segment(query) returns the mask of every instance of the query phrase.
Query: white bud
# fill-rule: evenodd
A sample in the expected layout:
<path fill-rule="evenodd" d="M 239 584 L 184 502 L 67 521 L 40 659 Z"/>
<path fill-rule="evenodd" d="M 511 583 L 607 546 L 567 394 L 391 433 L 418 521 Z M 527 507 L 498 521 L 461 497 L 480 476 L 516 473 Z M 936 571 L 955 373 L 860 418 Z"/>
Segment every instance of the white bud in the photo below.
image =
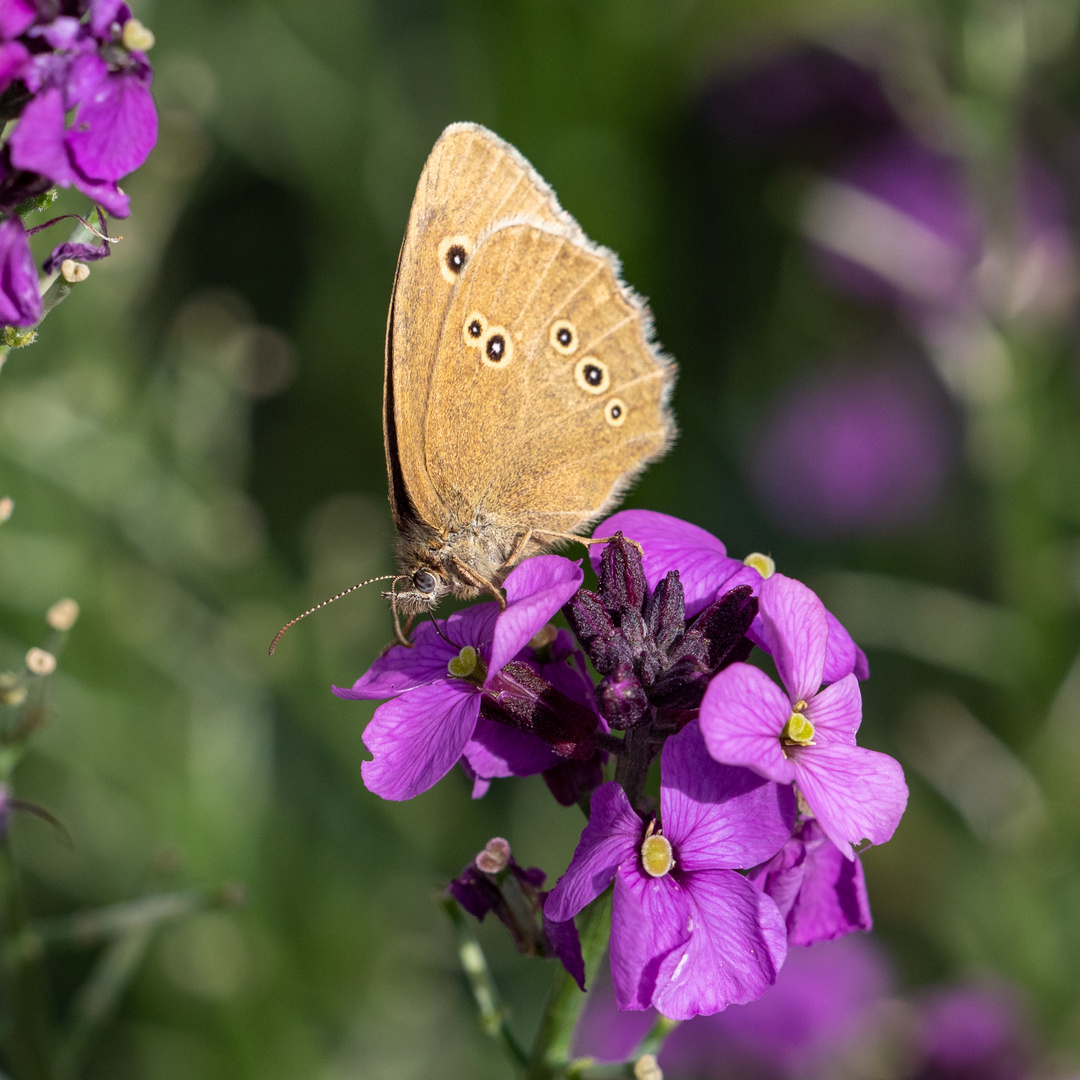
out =
<path fill-rule="evenodd" d="M 122 44 L 128 51 L 147 51 L 152 48 L 155 42 L 155 35 L 137 19 L 131 18 L 124 23 L 122 30 Z"/>
<path fill-rule="evenodd" d="M 90 269 L 86 264 L 78 262 L 72 259 L 66 259 L 61 262 L 60 272 L 65 281 L 72 284 L 86 280 L 90 274 Z"/>
<path fill-rule="evenodd" d="M 70 598 L 63 598 L 50 607 L 46 615 L 46 621 L 51 628 L 60 631 L 68 631 L 73 627 L 78 618 L 80 611 L 78 603 Z"/>
<path fill-rule="evenodd" d="M 56 657 L 51 653 L 37 647 L 33 647 L 26 653 L 25 662 L 27 670 L 34 675 L 45 676 L 52 674 L 55 670 L 57 665 Z"/>
<path fill-rule="evenodd" d="M 663 1073 L 658 1064 L 657 1057 L 652 1054 L 644 1054 L 634 1062 L 633 1073 L 635 1080 L 663 1080 Z"/>

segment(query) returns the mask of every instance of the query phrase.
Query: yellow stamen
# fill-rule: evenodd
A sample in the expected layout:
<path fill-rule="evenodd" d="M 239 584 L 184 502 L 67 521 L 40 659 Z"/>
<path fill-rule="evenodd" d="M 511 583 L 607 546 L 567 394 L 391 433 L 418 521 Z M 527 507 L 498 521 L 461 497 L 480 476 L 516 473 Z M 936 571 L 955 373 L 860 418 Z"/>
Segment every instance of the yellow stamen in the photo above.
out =
<path fill-rule="evenodd" d="M 148 51 L 155 43 L 155 35 L 137 19 L 131 17 L 123 25 L 121 36 L 123 47 L 130 51 Z"/>
<path fill-rule="evenodd" d="M 807 745 L 811 743 L 814 737 L 815 731 L 813 724 L 800 710 L 796 709 L 791 714 L 781 733 L 781 741 L 796 745 Z"/>
<path fill-rule="evenodd" d="M 770 556 L 757 552 L 753 552 L 745 557 L 743 561 L 745 565 L 758 571 L 762 578 L 766 579 L 770 577 L 775 573 L 776 567 L 775 562 Z"/>
<path fill-rule="evenodd" d="M 643 869 L 652 877 L 660 877 L 665 875 L 674 867 L 675 863 L 670 842 L 664 836 L 657 834 L 646 836 L 641 848 L 641 856 Z"/>
<path fill-rule="evenodd" d="M 452 677 L 465 679 L 470 677 L 476 670 L 479 662 L 479 658 L 476 649 L 471 646 L 463 646 L 459 654 L 448 662 L 448 672 Z"/>

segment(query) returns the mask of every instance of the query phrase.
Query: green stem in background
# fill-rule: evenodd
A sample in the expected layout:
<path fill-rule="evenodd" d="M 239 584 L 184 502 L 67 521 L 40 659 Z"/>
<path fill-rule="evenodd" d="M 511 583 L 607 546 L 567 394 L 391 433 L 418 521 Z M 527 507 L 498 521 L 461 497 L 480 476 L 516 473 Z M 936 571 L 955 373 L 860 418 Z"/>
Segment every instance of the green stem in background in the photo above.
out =
<path fill-rule="evenodd" d="M 73 1004 L 70 1028 L 60 1045 L 56 1057 L 56 1075 L 59 1080 L 72 1080 L 79 1075 L 81 1062 L 95 1032 L 114 1012 L 123 993 L 141 962 L 152 938 L 154 927 L 152 923 L 143 923 L 124 932 L 106 947 L 86 982 L 81 988 Z"/>
<path fill-rule="evenodd" d="M 529 1060 L 527 1075 L 531 1080 L 545 1080 L 566 1075 L 573 1033 L 587 997 L 560 963 L 540 1024 Z M 592 986 L 609 941 L 613 889 L 609 888 L 586 908 L 578 928 L 585 970 L 585 986 Z"/>
<path fill-rule="evenodd" d="M 47 1026 L 44 1009 L 45 981 L 40 948 L 26 948 L 25 943 L 29 934 L 22 891 L 6 834 L 0 842 L 0 984 L 3 988 L 7 1048 L 15 1080 L 51 1080 L 52 1074 L 49 1061 Z"/>
<path fill-rule="evenodd" d="M 527 1055 L 507 1025 L 508 1011 L 499 994 L 484 954 L 470 923 L 456 901 L 448 896 L 441 896 L 439 902 L 454 928 L 458 941 L 459 960 L 469 983 L 480 1017 L 481 1025 L 485 1033 L 500 1043 L 510 1060 L 519 1068 L 524 1068 L 528 1062 Z"/>

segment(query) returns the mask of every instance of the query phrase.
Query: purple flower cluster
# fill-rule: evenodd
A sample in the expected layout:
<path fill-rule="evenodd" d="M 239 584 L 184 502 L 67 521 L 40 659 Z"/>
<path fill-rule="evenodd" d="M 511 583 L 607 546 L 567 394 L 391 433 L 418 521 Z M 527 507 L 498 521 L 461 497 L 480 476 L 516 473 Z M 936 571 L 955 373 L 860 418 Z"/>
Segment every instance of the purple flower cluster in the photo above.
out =
<path fill-rule="evenodd" d="M 522 951 L 559 956 L 577 979 L 581 969 L 573 917 L 612 886 L 610 963 L 618 1007 L 683 1019 L 758 999 L 775 981 L 791 944 L 807 945 L 871 926 L 863 870 L 853 845 L 888 841 L 906 805 L 907 789 L 895 760 L 855 744 L 862 711 L 859 680 L 869 675 L 866 657 L 808 587 L 777 572 L 766 555 L 734 560 L 717 538 L 686 522 L 648 511 L 625 511 L 602 523 L 597 534 L 615 538 L 590 550 L 599 575 L 599 591 L 584 590 L 581 566 L 552 554 L 525 561 L 506 578 L 506 609 L 486 602 L 417 629 L 413 648 L 390 647 L 342 698 L 384 699 L 363 737 L 374 759 L 362 765 L 366 785 L 385 799 L 408 799 L 428 789 L 459 763 L 482 796 L 493 777 L 543 774 L 559 802 L 587 805 L 589 818 L 569 868 L 546 898 L 535 892 L 543 880 L 507 864 L 495 876 L 477 860 L 452 887 L 452 894 L 477 915 L 514 907 L 501 888 L 532 889 L 531 909 L 543 912 L 543 936 L 511 927 Z M 772 661 L 781 685 L 748 661 L 755 646 Z M 650 764 L 660 757 L 659 800 L 646 793 Z M 548 625 L 561 609 L 576 639 Z M 605 770 L 613 757 L 615 775 L 605 783 Z"/>
<path fill-rule="evenodd" d="M 17 120 L 0 153 L 0 323 L 23 326 L 35 324 L 43 314 L 35 269 L 20 213 L 35 206 L 33 201 L 55 186 L 74 186 L 113 216 L 127 216 L 130 201 L 117 182 L 144 162 L 157 139 L 157 116 L 150 90 L 152 74 L 145 52 L 154 40 L 121 0 L 0 0 L 0 116 L 5 121 Z M 67 245 L 59 247 L 45 264 L 51 268 L 65 258 L 88 260 L 104 257 L 109 246 Z"/>

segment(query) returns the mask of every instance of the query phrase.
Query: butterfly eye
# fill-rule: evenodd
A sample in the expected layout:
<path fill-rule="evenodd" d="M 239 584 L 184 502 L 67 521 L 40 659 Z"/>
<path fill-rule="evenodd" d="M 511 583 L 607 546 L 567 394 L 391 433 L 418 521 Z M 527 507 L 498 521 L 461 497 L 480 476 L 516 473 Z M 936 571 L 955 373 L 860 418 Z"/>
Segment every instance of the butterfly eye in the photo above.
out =
<path fill-rule="evenodd" d="M 444 238 L 439 245 L 438 254 L 440 272 L 446 281 L 453 284 L 464 269 L 472 250 L 472 241 L 468 236 L 459 235 Z"/>
<path fill-rule="evenodd" d="M 436 587 L 436 579 L 432 574 L 426 571 L 420 571 L 413 575 L 413 584 L 419 592 L 426 594 L 430 594 L 434 592 Z"/>
<path fill-rule="evenodd" d="M 550 345 L 559 353 L 563 355 L 571 355 L 578 348 L 578 338 L 574 324 L 567 320 L 559 320 L 552 324 L 549 336 Z"/>
<path fill-rule="evenodd" d="M 488 327 L 480 346 L 483 362 L 490 367 L 505 367 L 513 357 L 513 343 L 505 328 L 498 326 Z"/>
<path fill-rule="evenodd" d="M 614 398 L 607 403 L 605 410 L 605 418 L 610 425 L 614 427 L 620 426 L 626 420 L 627 410 L 625 405 L 620 399 Z"/>
<path fill-rule="evenodd" d="M 600 394 L 607 390 L 610 384 L 610 375 L 606 364 L 592 356 L 586 356 L 579 361 L 575 368 L 575 380 L 580 388 L 591 394 Z"/>
<path fill-rule="evenodd" d="M 487 329 L 487 319 L 479 312 L 474 311 L 465 319 L 462 332 L 465 343 L 471 347 L 479 347 L 482 339 Z"/>

